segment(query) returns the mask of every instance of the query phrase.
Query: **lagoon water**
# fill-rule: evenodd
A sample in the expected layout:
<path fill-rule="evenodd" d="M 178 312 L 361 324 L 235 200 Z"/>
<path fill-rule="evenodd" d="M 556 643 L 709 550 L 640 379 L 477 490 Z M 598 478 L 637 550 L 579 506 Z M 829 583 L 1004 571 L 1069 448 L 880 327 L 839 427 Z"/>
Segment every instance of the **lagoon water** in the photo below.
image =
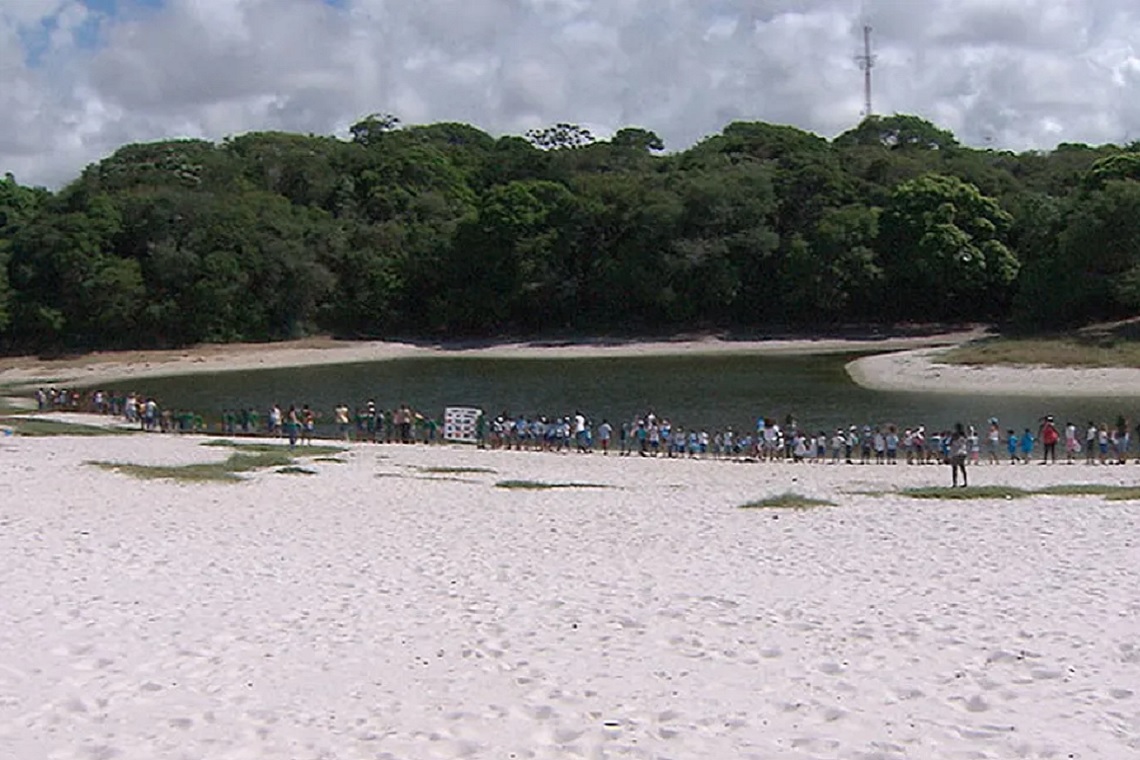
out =
<path fill-rule="evenodd" d="M 493 359 L 462 357 L 420 358 L 366 363 L 138 380 L 133 390 L 156 397 L 167 408 L 190 408 L 216 422 L 223 409 L 254 408 L 263 413 L 272 404 L 308 404 L 318 411 L 327 434 L 334 406 L 342 402 L 353 408 L 374 399 L 379 407 L 389 409 L 404 402 L 429 414 L 441 414 L 444 406 L 477 406 L 492 414 L 564 415 L 579 409 L 596 422 L 631 419 L 651 409 L 684 428 L 751 430 L 760 415 L 782 420 L 790 414 L 809 430 L 832 430 L 839 425 L 896 423 L 902 427 L 924 424 L 928 429 L 948 427 L 959 421 L 984 427 L 986 420 L 996 415 L 1004 427 L 1036 427 L 1041 415 L 1053 413 L 1061 424 L 1070 419 L 1080 427 L 1089 421 L 1112 423 L 1121 413 L 1134 422 L 1140 417 L 1140 400 L 1134 398 L 1066 399 L 883 392 L 867 390 L 851 381 L 843 367 L 854 356 L 837 355 L 786 357 L 730 355 L 547 359 Z"/>

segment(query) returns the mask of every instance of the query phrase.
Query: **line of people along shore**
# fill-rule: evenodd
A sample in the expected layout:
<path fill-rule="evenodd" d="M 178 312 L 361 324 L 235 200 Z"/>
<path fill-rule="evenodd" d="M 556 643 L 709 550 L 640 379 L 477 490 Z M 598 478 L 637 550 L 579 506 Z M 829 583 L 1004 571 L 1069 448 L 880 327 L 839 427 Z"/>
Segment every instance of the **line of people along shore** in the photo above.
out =
<path fill-rule="evenodd" d="M 1140 442 L 1140 423 L 1134 429 L 1123 415 L 1113 423 L 1060 424 L 1050 415 L 1043 416 L 1034 428 L 1003 427 L 997 418 L 990 418 L 982 431 L 973 425 L 963 426 L 957 437 L 953 428 L 927 430 L 926 426 L 900 427 L 895 424 L 838 426 L 834 431 L 804 429 L 791 414 L 781 421 L 761 416 L 752 430 L 686 428 L 650 411 L 613 425 L 606 417 L 596 422 L 580 411 L 563 415 L 478 415 L 473 438 L 479 448 L 609 454 L 646 457 L 736 459 L 834 464 L 941 464 L 952 460 L 956 436 L 969 464 L 1080 462 L 1092 464 L 1124 464 L 1132 452 L 1133 433 Z M 288 439 L 291 444 L 310 444 L 317 435 L 318 425 L 343 440 L 379 443 L 442 443 L 443 419 L 403 404 L 386 410 L 371 400 L 354 408 L 339 403 L 327 418 L 308 404 L 282 406 L 272 403 L 263 414 L 254 408 L 224 409 L 214 431 L 229 435 L 266 435 Z M 70 410 L 118 416 L 148 432 L 213 433 L 202 415 L 188 410 L 162 408 L 155 398 L 129 393 L 42 388 L 34 393 L 39 411 Z M 1134 460 L 1140 464 L 1140 450 Z"/>
<path fill-rule="evenodd" d="M 596 428 L 581 412 L 549 421 L 543 417 L 532 419 L 501 414 L 492 421 L 487 445 L 492 448 L 615 453 L 620 456 L 683 458 L 743 458 L 759 461 L 786 461 L 822 464 L 944 464 L 961 455 L 968 464 L 1030 463 L 1040 452 L 1041 463 L 1056 462 L 1059 448 L 1066 463 L 1082 461 L 1092 464 L 1124 464 L 1131 449 L 1132 431 L 1123 416 L 1112 426 L 1090 422 L 1082 428 L 1070 422 L 1060 427 L 1052 416 L 1042 417 L 1036 431 L 1026 427 L 1020 432 L 1012 428 L 1002 429 L 997 418 L 991 418 L 983 436 L 974 425 L 928 431 L 923 425 L 901 429 L 894 424 L 838 427 L 833 431 L 805 432 L 791 415 L 781 424 L 770 418 L 759 418 L 754 432 L 737 433 L 730 427 L 724 430 L 686 429 L 650 412 L 616 427 L 604 418 Z"/>

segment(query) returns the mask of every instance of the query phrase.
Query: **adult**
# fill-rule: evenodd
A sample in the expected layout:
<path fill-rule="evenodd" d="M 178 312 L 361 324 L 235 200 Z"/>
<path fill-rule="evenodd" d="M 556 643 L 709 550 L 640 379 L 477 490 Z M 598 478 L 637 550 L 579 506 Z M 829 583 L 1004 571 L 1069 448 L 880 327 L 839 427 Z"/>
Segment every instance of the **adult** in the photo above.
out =
<path fill-rule="evenodd" d="M 315 432 L 315 414 L 308 404 L 304 404 L 300 413 L 301 433 L 301 441 L 303 445 L 311 445 L 313 436 Z"/>
<path fill-rule="evenodd" d="M 1042 465 L 1051 460 L 1056 464 L 1056 448 L 1060 435 L 1052 416 L 1046 416 L 1041 425 L 1039 431 L 1039 435 L 1043 448 L 1043 454 Z"/>
<path fill-rule="evenodd" d="M 338 435 L 346 441 L 351 440 L 350 431 L 350 422 L 349 418 L 350 410 L 346 404 L 342 403 L 336 406 L 334 410 L 334 416 L 338 431 Z"/>
<path fill-rule="evenodd" d="M 957 423 L 950 438 L 949 454 L 948 458 L 952 469 L 952 487 L 958 487 L 958 474 L 961 473 L 962 487 L 967 487 L 967 479 L 966 462 L 968 454 L 968 440 L 962 423 Z"/>
<path fill-rule="evenodd" d="M 300 429 L 300 421 L 297 410 L 294 405 L 290 405 L 284 422 L 285 432 L 288 435 L 290 449 L 296 446 Z"/>

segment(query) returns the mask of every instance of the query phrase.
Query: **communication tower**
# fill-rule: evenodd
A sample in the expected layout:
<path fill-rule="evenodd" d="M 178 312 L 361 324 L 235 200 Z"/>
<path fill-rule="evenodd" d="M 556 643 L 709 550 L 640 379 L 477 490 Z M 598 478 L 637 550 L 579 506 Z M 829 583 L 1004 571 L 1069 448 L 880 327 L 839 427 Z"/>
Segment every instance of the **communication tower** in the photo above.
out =
<path fill-rule="evenodd" d="M 862 55 L 856 57 L 864 73 L 864 91 L 865 101 L 863 115 L 867 117 L 873 116 L 872 97 L 872 73 L 876 60 L 872 52 L 871 39 L 872 26 L 864 24 L 863 28 L 864 48 Z"/>

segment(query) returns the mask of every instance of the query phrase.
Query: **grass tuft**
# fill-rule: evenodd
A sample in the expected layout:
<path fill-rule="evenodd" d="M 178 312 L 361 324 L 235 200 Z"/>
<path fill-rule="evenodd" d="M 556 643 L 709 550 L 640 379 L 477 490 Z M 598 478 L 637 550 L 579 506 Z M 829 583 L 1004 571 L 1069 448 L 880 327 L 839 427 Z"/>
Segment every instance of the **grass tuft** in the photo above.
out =
<path fill-rule="evenodd" d="M 903 489 L 900 493 L 905 496 L 916 499 L 951 500 L 975 500 L 1023 498 L 1032 495 L 1032 492 L 1012 486 L 995 485 L 994 486 L 954 487 L 922 487 Z"/>
<path fill-rule="evenodd" d="M 11 429 L 18 435 L 33 437 L 64 436 L 105 436 L 128 435 L 133 431 L 49 420 L 12 417 L 2 417 L 0 421 L 0 426 Z"/>
<path fill-rule="evenodd" d="M 1140 500 L 1140 487 L 1121 487 L 1120 490 L 1114 491 L 1105 495 L 1105 499 L 1109 501 L 1135 501 Z"/>
<path fill-rule="evenodd" d="M 963 344 L 940 355 L 938 360 L 946 363 L 982 366 L 987 365 L 1032 365 L 1062 367 L 1140 367 L 1140 343 L 1135 336 L 1120 330 L 1093 330 L 1089 329 L 1066 335 L 1038 338 L 987 338 Z"/>
<path fill-rule="evenodd" d="M 322 445 L 301 445 L 291 448 L 286 444 L 262 443 L 245 443 L 224 439 L 214 439 L 202 443 L 202 446 L 231 448 L 235 451 L 253 454 L 288 452 L 290 456 L 308 457 L 323 456 L 329 456 L 345 452 L 346 448 L 338 446 Z"/>
<path fill-rule="evenodd" d="M 1102 484 L 1058 484 L 1037 489 L 1032 493 L 1042 495 L 1069 496 L 1106 496 L 1126 489 L 1127 487 Z"/>
<path fill-rule="evenodd" d="M 788 492 L 752 501 L 739 506 L 743 509 L 783 509 L 802 510 L 821 507 L 831 507 L 836 506 L 835 502 L 808 497 Z"/>
<path fill-rule="evenodd" d="M 277 474 L 298 475 L 311 476 L 319 474 L 315 470 L 295 465 L 282 467 L 276 470 Z"/>
<path fill-rule="evenodd" d="M 572 482 L 554 483 L 524 480 L 504 480 L 496 483 L 495 487 L 511 490 L 540 490 L 563 489 L 606 489 L 611 487 L 603 484 Z"/>
<path fill-rule="evenodd" d="M 276 468 L 285 468 L 296 465 L 294 459 L 287 455 L 287 451 L 251 454 L 235 453 L 225 460 L 221 462 L 186 465 L 144 465 L 129 463 L 107 462 L 89 462 L 94 466 L 142 479 L 163 479 L 190 483 L 213 482 L 236 482 L 242 480 L 241 474 L 263 469 Z"/>
<path fill-rule="evenodd" d="M 171 480 L 187 483 L 222 482 L 236 482 L 242 479 L 239 475 L 227 469 L 224 463 L 188 465 L 182 466 L 144 465 L 128 463 L 106 462 L 90 462 L 91 465 L 114 472 L 145 480 Z"/>

